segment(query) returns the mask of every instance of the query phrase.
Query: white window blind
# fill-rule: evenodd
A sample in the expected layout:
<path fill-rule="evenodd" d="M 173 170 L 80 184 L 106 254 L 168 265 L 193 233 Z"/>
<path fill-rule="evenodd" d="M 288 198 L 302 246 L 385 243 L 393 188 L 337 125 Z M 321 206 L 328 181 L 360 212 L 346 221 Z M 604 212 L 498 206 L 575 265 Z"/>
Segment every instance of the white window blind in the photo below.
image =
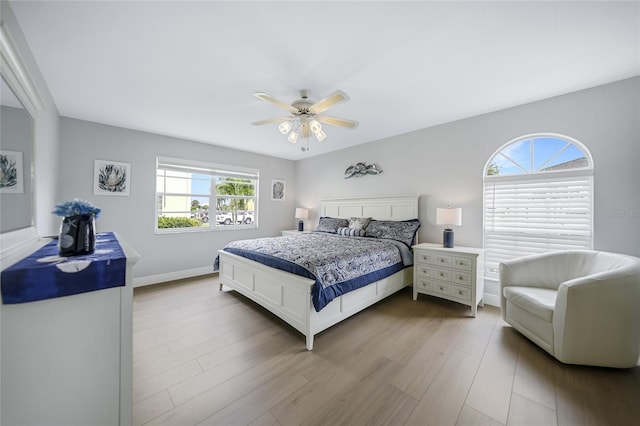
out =
<path fill-rule="evenodd" d="M 502 177 L 504 176 L 485 177 L 484 195 L 485 278 L 498 279 L 498 267 L 500 262 L 522 256 L 551 250 L 570 249 L 592 249 L 593 195 L 593 180 L 590 169 L 582 172 L 577 172 Z"/>

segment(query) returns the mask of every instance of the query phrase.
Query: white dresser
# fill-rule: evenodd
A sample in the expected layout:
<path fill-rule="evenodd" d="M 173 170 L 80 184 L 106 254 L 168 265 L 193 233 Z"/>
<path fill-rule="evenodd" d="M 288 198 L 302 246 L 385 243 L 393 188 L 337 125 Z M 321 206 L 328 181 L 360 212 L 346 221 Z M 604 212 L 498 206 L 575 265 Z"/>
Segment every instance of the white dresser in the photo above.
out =
<path fill-rule="evenodd" d="M 8 425 L 132 425 L 132 322 L 133 308 L 132 293 L 133 267 L 140 256 L 127 244 L 118 238 L 126 259 L 126 285 L 94 291 L 19 304 L 1 304 L 0 323 L 2 336 L 1 357 L 1 399 L 2 407 L 0 423 Z M 3 269 L 42 246 L 47 241 L 43 240 L 34 247 L 2 261 Z"/>
<path fill-rule="evenodd" d="M 473 318 L 477 313 L 477 306 L 483 306 L 484 281 L 483 276 L 483 249 L 466 247 L 443 248 L 441 244 L 423 243 L 413 246 L 414 254 L 413 299 L 417 300 L 418 293 L 439 297 L 460 303 L 471 307 Z"/>

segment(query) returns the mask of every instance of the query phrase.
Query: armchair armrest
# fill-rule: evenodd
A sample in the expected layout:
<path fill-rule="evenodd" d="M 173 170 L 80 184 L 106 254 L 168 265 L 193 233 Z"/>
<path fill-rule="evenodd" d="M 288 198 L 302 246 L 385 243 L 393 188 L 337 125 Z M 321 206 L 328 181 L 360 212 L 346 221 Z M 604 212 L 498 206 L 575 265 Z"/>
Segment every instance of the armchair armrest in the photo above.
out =
<path fill-rule="evenodd" d="M 562 282 L 566 280 L 566 265 L 567 261 L 563 253 L 557 252 L 546 253 L 526 256 L 500 263 L 499 268 L 500 299 L 503 317 L 506 321 L 506 300 L 504 294 L 504 288 L 509 286 L 530 287 L 544 288 L 556 290 Z"/>
<path fill-rule="evenodd" d="M 571 280 L 560 285 L 553 316 L 554 342 L 554 356 L 562 362 L 595 365 L 603 365 L 623 368 L 635 366 L 640 353 L 640 272 L 637 265 L 629 265 L 628 267 L 599 273 Z"/>

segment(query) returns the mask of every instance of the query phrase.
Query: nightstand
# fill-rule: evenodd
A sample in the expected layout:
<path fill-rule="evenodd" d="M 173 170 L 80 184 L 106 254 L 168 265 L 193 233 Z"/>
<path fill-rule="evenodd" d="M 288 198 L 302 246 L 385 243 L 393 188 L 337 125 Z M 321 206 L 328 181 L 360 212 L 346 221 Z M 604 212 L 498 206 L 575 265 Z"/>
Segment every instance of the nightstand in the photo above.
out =
<path fill-rule="evenodd" d="M 414 246 L 413 299 L 417 300 L 418 293 L 439 297 L 460 303 L 471 307 L 473 317 L 477 316 L 477 306 L 483 306 L 484 281 L 483 275 L 484 249 L 465 247 L 444 248 L 441 244 L 422 243 Z"/>
<path fill-rule="evenodd" d="M 309 233 L 313 231 L 298 231 L 297 229 L 293 229 L 291 230 L 282 230 L 281 233 L 282 236 L 290 235 L 294 235 L 304 233 Z"/>

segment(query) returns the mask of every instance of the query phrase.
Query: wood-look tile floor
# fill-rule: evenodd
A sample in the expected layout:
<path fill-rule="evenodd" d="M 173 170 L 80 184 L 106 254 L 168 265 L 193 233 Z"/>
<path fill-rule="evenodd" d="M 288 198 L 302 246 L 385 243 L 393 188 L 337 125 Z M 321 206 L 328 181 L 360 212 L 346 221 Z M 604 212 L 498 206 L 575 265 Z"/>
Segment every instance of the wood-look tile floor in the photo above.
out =
<path fill-rule="evenodd" d="M 480 307 L 477 318 L 471 319 L 469 307 L 422 295 L 413 302 L 410 287 L 316 336 L 313 351 L 306 351 L 304 337 L 270 313 L 232 291 L 218 291 L 217 275 L 134 289 L 134 323 L 133 408 L 135 425 L 158 424 L 183 425 L 500 425 L 640 425 L 640 366 L 624 370 L 562 365 L 502 321 L 498 307 Z"/>

